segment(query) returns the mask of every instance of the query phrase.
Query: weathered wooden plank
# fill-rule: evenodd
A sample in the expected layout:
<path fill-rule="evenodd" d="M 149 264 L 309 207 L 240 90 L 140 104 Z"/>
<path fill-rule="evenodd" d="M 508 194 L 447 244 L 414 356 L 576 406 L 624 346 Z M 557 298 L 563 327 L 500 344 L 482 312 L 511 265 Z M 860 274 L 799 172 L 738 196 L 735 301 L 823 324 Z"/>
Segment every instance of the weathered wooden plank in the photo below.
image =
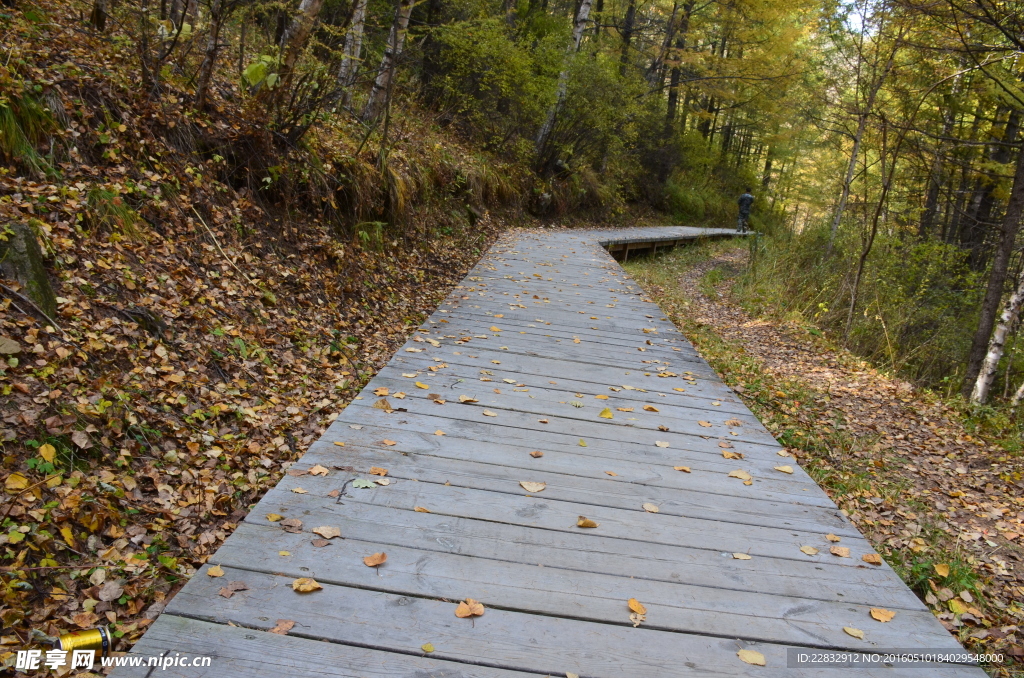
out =
<path fill-rule="evenodd" d="M 271 572 L 293 578 L 313 576 L 321 583 L 431 599 L 461 599 L 470 596 L 488 606 L 533 614 L 613 624 L 628 623 L 629 611 L 624 602 L 635 597 L 648 607 L 646 627 L 661 630 L 858 651 L 864 649 L 864 642 L 843 632 L 843 626 L 868 627 L 874 647 L 921 646 L 940 641 L 936 647 L 955 648 L 957 642 L 944 632 L 936 632 L 933 614 L 919 605 L 913 610 L 899 610 L 891 622 L 868 624 L 873 603 L 868 605 L 785 596 L 771 591 L 746 591 L 704 587 L 683 583 L 630 578 L 437 552 L 427 555 L 414 548 L 388 546 L 386 564 L 376 569 L 367 567 L 361 559 L 383 549 L 377 541 L 335 540 L 330 547 L 312 547 L 312 535 L 287 534 L 269 527 L 261 530 L 248 530 L 216 554 L 219 566 L 238 569 L 228 575 L 252 586 L 243 571 Z M 278 555 L 282 548 L 292 555 Z"/>
<path fill-rule="evenodd" d="M 165 655 L 173 659 L 184 650 L 190 664 L 198 657 L 211 657 L 210 665 L 126 668 L 117 670 L 117 675 L 129 678 L 150 678 L 157 676 L 172 678 L 252 678 L 256 676 L 303 676 L 330 678 L 525 678 L 533 674 L 488 667 L 465 662 L 452 662 L 434 658 L 422 652 L 397 653 L 300 637 L 302 629 L 295 629 L 292 635 L 280 635 L 258 630 L 213 623 L 167 614 L 133 647 L 131 654 L 146 659 Z"/>
<path fill-rule="evenodd" d="M 630 674 L 654 678 L 686 676 L 751 675 L 751 667 L 738 660 L 737 649 L 754 649 L 764 654 L 767 666 L 756 675 L 817 676 L 818 670 L 786 669 L 786 645 L 670 632 L 643 626 L 631 627 L 625 600 L 621 601 L 623 624 L 615 625 L 491 608 L 482 616 L 466 620 L 454 617 L 455 603 L 331 585 L 306 596 L 292 591 L 292 578 L 228 568 L 224 579 L 243 580 L 251 587 L 225 600 L 217 595 L 218 583 L 200 574 L 167 605 L 171 614 L 225 623 L 230 621 L 258 629 L 270 629 L 279 617 L 294 620 L 303 636 L 344 644 L 386 648 L 405 653 L 414 652 L 425 642 L 434 644 L 433 658 L 517 669 L 553 676 L 571 672 L 586 676 L 616 678 Z M 950 665 L 929 669 L 929 676 L 980 675 L 977 670 Z M 864 675 L 921 676 L 918 669 L 868 671 Z M 486 601 L 487 588 L 467 584 L 464 595 Z"/>
<path fill-rule="evenodd" d="M 647 481 L 651 474 L 649 469 L 640 480 L 614 470 L 609 475 L 608 466 L 580 468 L 580 464 L 562 464 L 559 472 L 521 450 L 514 460 L 504 459 L 499 463 L 483 463 L 475 460 L 403 452 L 398 448 L 378 449 L 346 445 L 344 450 L 332 445 L 313 448 L 290 472 L 306 470 L 317 464 L 329 467 L 354 466 L 357 473 L 366 473 L 374 466 L 389 469 L 389 478 L 411 480 L 506 493 L 517 488 L 521 480 L 547 483 L 542 495 L 545 499 L 628 509 L 636 509 L 638 492 L 643 492 L 648 501 L 658 506 L 662 514 L 763 526 L 788 526 L 810 531 L 857 537 L 861 534 L 853 525 L 841 518 L 836 510 L 778 501 L 769 501 L 760 496 L 740 499 L 728 492 L 737 479 L 729 479 L 711 504 L 703 487 L 709 481 L 698 471 L 685 474 L 670 468 L 661 471 L 693 478 L 692 487 L 684 489 L 660 487 Z M 724 471 L 711 477 L 726 477 Z M 516 466 L 513 461 L 530 462 Z"/>
<path fill-rule="evenodd" d="M 643 544 L 596 535 L 540 530 L 521 526 L 432 514 L 418 513 L 411 522 L 402 510 L 369 504 L 353 503 L 315 505 L 312 501 L 307 508 L 285 507 L 286 514 L 303 520 L 306 533 L 280 538 L 309 542 L 309 530 L 325 523 L 339 528 L 345 538 L 378 544 L 373 553 L 392 545 L 418 549 L 422 552 L 454 553 L 477 558 L 667 582 L 746 591 L 771 591 L 780 595 L 826 601 L 842 601 L 902 609 L 921 609 L 921 603 L 893 573 L 885 578 L 864 567 L 841 567 L 823 559 L 800 561 L 765 558 L 755 562 L 733 559 L 732 554 L 673 545 Z M 278 528 L 269 524 L 260 508 L 238 530 Z"/>

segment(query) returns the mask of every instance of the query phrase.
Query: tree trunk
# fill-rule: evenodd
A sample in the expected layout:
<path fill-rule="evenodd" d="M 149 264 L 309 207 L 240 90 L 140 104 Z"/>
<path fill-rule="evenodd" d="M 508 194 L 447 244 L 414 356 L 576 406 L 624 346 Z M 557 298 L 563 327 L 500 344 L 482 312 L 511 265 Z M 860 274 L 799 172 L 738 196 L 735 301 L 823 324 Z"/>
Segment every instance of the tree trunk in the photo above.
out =
<path fill-rule="evenodd" d="M 993 257 L 992 266 L 977 329 L 973 339 L 967 363 L 967 369 L 962 389 L 963 396 L 969 397 L 983 365 L 1005 284 L 1009 265 L 1021 219 L 1024 214 L 1024 143 L 1017 153 L 1015 174 L 1009 202 L 1002 223 L 1002 230 L 1000 243 Z"/>
<path fill-rule="evenodd" d="M 387 45 L 367 103 L 362 113 L 362 118 L 367 121 L 374 120 L 378 118 L 384 109 L 391 87 L 390 87 L 397 61 L 403 50 L 410 17 L 415 1 L 411 0 L 399 0 L 394 21 L 391 28 Z"/>
<path fill-rule="evenodd" d="M 343 88 L 342 103 L 346 105 L 349 103 L 350 93 L 349 89 L 354 82 L 359 67 L 362 41 L 363 37 L 367 4 L 367 0 L 356 0 L 348 30 L 346 33 L 341 64 L 339 68 L 338 83 Z"/>
<path fill-rule="evenodd" d="M 92 11 L 90 17 L 90 23 L 97 31 L 101 32 L 105 31 L 106 22 L 108 14 L 108 8 L 107 0 L 94 0 Z"/>
<path fill-rule="evenodd" d="M 688 31 L 693 9 L 695 4 L 695 0 L 689 0 L 683 10 L 676 38 L 674 59 L 675 63 L 670 72 L 670 83 L 668 97 L 668 108 L 666 118 L 667 128 L 671 126 L 675 119 L 678 102 L 679 88 L 682 74 L 682 70 L 679 63 L 683 50 L 685 50 Z"/>
<path fill-rule="evenodd" d="M 289 26 L 281 37 L 280 46 L 281 60 L 279 91 L 286 91 L 291 81 L 295 65 L 306 44 L 311 33 L 323 4 L 324 0 L 302 0 L 297 11 L 296 15 Z"/>
<path fill-rule="evenodd" d="M 1024 269 L 1023 267 L 1016 288 L 1006 304 L 990 341 L 987 352 L 970 397 L 971 402 L 977 404 L 983 404 L 987 401 L 992 384 L 995 378 L 999 363 L 1002 358 L 1004 351 L 1005 342 L 1011 328 L 1017 319 L 1024 299 Z"/>
<path fill-rule="evenodd" d="M 211 7 L 211 24 L 203 61 L 200 66 L 195 99 L 195 107 L 197 111 L 203 111 L 206 105 L 207 95 L 219 48 L 219 35 L 225 16 L 223 0 L 213 0 Z"/>
<path fill-rule="evenodd" d="M 563 68 L 559 75 L 556 91 L 556 99 L 549 111 L 544 123 L 538 133 L 535 143 L 535 150 L 540 160 L 546 148 L 558 114 L 564 104 L 567 91 L 569 73 L 568 68 L 571 55 L 576 53 L 580 47 L 593 0 L 582 0 L 577 14 L 575 18 L 573 33 L 573 41 L 567 54 Z"/>
<path fill-rule="evenodd" d="M 620 60 L 620 76 L 625 77 L 629 58 L 629 53 L 630 45 L 632 40 L 636 13 L 636 0 L 629 0 L 622 32 L 622 42 Z"/>

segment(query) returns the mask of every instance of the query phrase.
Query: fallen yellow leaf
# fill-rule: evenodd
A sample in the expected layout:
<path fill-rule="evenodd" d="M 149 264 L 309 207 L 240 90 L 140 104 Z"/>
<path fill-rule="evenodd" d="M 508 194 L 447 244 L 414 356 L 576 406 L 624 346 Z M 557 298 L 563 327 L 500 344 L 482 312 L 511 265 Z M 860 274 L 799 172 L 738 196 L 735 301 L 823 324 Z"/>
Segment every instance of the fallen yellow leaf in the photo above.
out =
<path fill-rule="evenodd" d="M 749 560 L 753 557 L 745 553 L 733 553 L 732 555 L 734 559 L 743 560 Z"/>
<path fill-rule="evenodd" d="M 27 477 L 19 472 L 12 472 L 7 478 L 5 482 L 5 488 L 10 492 L 16 492 L 26 489 L 29 485 Z"/>
<path fill-rule="evenodd" d="M 800 551 L 806 554 L 811 556 L 815 555 L 819 552 L 818 549 L 812 546 L 801 546 Z"/>
<path fill-rule="evenodd" d="M 601 418 L 609 419 L 613 419 L 613 414 L 610 408 L 605 407 L 598 416 Z"/>
<path fill-rule="evenodd" d="M 547 484 L 543 482 L 520 481 L 520 485 L 529 492 L 540 492 L 544 490 Z"/>
<path fill-rule="evenodd" d="M 882 608 L 871 608 L 870 612 L 870 616 L 874 619 L 880 622 L 887 622 L 893 619 L 896 613 Z"/>
<path fill-rule="evenodd" d="M 828 533 L 825 537 L 828 541 L 832 542 L 837 543 L 841 541 L 841 538 L 836 535 L 832 533 Z"/>
<path fill-rule="evenodd" d="M 369 469 L 369 474 L 374 475 L 383 476 L 387 476 L 388 470 L 383 468 L 374 466 Z"/>
<path fill-rule="evenodd" d="M 737 656 L 744 662 L 751 665 L 765 666 L 766 664 L 764 655 L 762 653 L 752 650 L 742 649 L 737 652 Z"/>
<path fill-rule="evenodd" d="M 647 404 L 643 406 L 643 410 L 651 412 L 659 412 L 660 410 L 652 405 L 648 404 Z"/>
<path fill-rule="evenodd" d="M 381 552 L 379 553 L 375 553 L 369 556 L 364 557 L 363 560 L 364 564 L 369 567 L 375 567 L 384 563 L 387 559 L 386 553 Z"/>
<path fill-rule="evenodd" d="M 293 581 L 292 586 L 294 591 L 302 593 L 307 593 L 323 588 L 320 584 L 313 579 L 303 577 L 305 578 L 299 578 Z"/>
<path fill-rule="evenodd" d="M 282 520 L 283 516 L 274 513 L 270 513 L 265 516 L 271 522 L 277 522 Z"/>
<path fill-rule="evenodd" d="M 422 651 L 426 653 L 431 653 L 435 651 L 435 647 L 430 643 L 426 643 L 421 646 Z"/>
<path fill-rule="evenodd" d="M 876 553 L 866 554 L 862 555 L 862 560 L 867 563 L 878 566 L 882 565 L 882 559 L 880 555 Z"/>
<path fill-rule="evenodd" d="M 643 615 L 647 613 L 645 606 L 638 601 L 638 600 L 634 598 L 630 598 L 627 602 L 629 609 L 635 613 Z"/>
<path fill-rule="evenodd" d="M 284 557 L 292 556 L 290 552 L 285 550 L 281 550 L 280 552 L 279 550 L 279 556 Z"/>
<path fill-rule="evenodd" d="M 345 446 L 345 442 L 335 441 L 333 444 L 337 446 Z"/>
<path fill-rule="evenodd" d="M 687 473 L 691 473 L 691 471 L 690 467 L 684 466 L 676 466 L 675 465 L 674 470 L 681 471 Z"/>
<path fill-rule="evenodd" d="M 743 470 L 734 470 L 728 474 L 728 476 L 740 479 L 746 481 L 751 480 L 751 475 Z"/>
<path fill-rule="evenodd" d="M 944 578 L 949 576 L 950 568 L 948 564 L 943 564 L 934 564 L 934 569 L 937 575 Z"/>
<path fill-rule="evenodd" d="M 534 450 L 536 451 L 534 451 L 530 452 L 530 456 L 536 458 L 542 457 L 543 456 L 543 452 Z"/>
<path fill-rule="evenodd" d="M 341 537 L 341 532 L 339 528 L 330 526 L 320 526 L 312 530 L 312 532 L 321 536 L 326 539 L 331 539 L 337 537 Z"/>
<path fill-rule="evenodd" d="M 609 399 L 609 396 L 602 394 L 600 394 L 595 396 L 596 399 L 607 400 Z"/>
<path fill-rule="evenodd" d="M 655 445 L 660 448 L 668 448 L 669 446 L 669 442 L 665 441 L 655 441 Z"/>
<path fill-rule="evenodd" d="M 431 513 L 431 511 L 423 507 L 417 506 L 415 506 L 414 509 L 415 512 L 427 513 Z"/>
<path fill-rule="evenodd" d="M 484 614 L 485 610 L 484 606 L 480 603 L 472 599 L 467 599 L 464 601 L 459 603 L 455 612 L 455 615 L 460 618 L 465 618 L 473 616 L 480 616 Z"/>
<path fill-rule="evenodd" d="M 291 490 L 293 493 L 304 494 L 308 493 L 306 490 L 300 487 L 296 487 Z"/>
<path fill-rule="evenodd" d="M 415 386 L 421 389 L 430 389 L 429 385 L 423 383 L 416 380 L 415 385 Z"/>
<path fill-rule="evenodd" d="M 445 432 L 439 429 L 434 432 L 435 437 L 436 436 L 441 436 L 445 435 Z"/>
<path fill-rule="evenodd" d="M 56 451 L 54 446 L 50 444 L 44 444 L 40 446 L 38 451 L 40 456 L 47 462 L 51 462 L 54 460 Z"/>
<path fill-rule="evenodd" d="M 646 512 L 655 513 L 659 513 L 659 507 L 652 503 L 645 503 L 641 506 Z"/>
<path fill-rule="evenodd" d="M 862 630 L 851 627 L 843 627 L 843 631 L 849 635 L 856 638 L 863 640 L 864 638 L 864 633 Z"/>
<path fill-rule="evenodd" d="M 710 422 L 701 420 L 701 421 L 696 422 L 702 427 L 711 427 L 712 425 Z"/>
<path fill-rule="evenodd" d="M 779 466 L 773 468 L 776 470 L 785 473 L 789 474 L 793 474 L 794 470 L 791 466 L 787 465 Z"/>
<path fill-rule="evenodd" d="M 621 412 L 630 412 L 634 411 L 634 408 L 630 407 L 618 407 L 617 410 Z"/>
<path fill-rule="evenodd" d="M 484 410 L 482 413 L 485 416 L 494 417 L 498 416 L 493 412 L 489 410 Z"/>
<path fill-rule="evenodd" d="M 850 550 L 848 547 L 832 546 L 830 549 L 830 553 L 838 557 L 846 558 L 850 557 Z"/>
<path fill-rule="evenodd" d="M 599 523 L 596 522 L 583 516 L 579 516 L 577 522 L 577 526 L 583 528 L 595 528 L 599 526 Z"/>
<path fill-rule="evenodd" d="M 393 446 L 397 444 L 397 442 L 391 440 L 386 439 L 382 440 L 382 443 L 387 446 Z"/>
<path fill-rule="evenodd" d="M 222 577 L 225 573 L 221 566 L 215 565 L 210 567 L 207 571 L 207 575 L 211 577 Z"/>

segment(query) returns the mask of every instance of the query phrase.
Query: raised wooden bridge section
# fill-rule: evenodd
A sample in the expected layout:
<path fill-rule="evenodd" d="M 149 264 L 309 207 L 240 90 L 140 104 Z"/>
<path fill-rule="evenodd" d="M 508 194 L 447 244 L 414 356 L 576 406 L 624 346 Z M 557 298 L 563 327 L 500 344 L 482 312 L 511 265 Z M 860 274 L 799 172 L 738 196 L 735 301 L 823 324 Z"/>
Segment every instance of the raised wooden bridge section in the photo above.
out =
<path fill-rule="evenodd" d="M 116 676 L 310 676 L 444 678 L 759 676 L 984 676 L 979 668 L 949 662 L 924 668 L 794 666 L 795 654 L 868 653 L 891 649 L 960 651 L 961 647 L 887 565 L 865 562 L 875 550 L 781 447 L 603 247 L 731 235 L 727 230 L 637 229 L 613 231 L 516 231 L 502 238 L 411 338 L 180 592 L 131 652 L 138 655 L 211 655 L 210 668 L 118 669 Z M 483 603 L 483 616 L 456 617 L 457 604 L 467 598 Z M 303 594 L 292 589 L 299 578 L 312 578 L 323 588 Z M 368 567 L 363 558 L 386 552 L 386 563 Z M 873 608 L 895 614 L 886 623 L 872 618 Z M 637 617 L 630 598 L 647 610 Z"/>

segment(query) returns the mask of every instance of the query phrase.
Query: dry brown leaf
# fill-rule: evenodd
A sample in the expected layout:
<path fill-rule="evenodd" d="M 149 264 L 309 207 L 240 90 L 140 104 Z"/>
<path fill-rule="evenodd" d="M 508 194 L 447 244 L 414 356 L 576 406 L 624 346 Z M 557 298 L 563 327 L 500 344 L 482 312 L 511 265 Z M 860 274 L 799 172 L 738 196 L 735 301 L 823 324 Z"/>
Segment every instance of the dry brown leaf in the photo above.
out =
<path fill-rule="evenodd" d="M 305 494 L 309 492 L 303 488 L 299 487 L 296 487 L 291 489 L 292 493 Z"/>
<path fill-rule="evenodd" d="M 794 470 L 791 466 L 787 465 L 778 466 L 774 467 L 775 470 L 788 474 L 793 474 Z"/>
<path fill-rule="evenodd" d="M 659 513 L 659 507 L 652 503 L 645 503 L 641 506 L 646 512 L 655 513 Z"/>
<path fill-rule="evenodd" d="M 730 442 L 726 441 L 719 441 L 717 445 L 721 448 L 725 448 L 726 449 L 733 448 L 733 446 Z"/>
<path fill-rule="evenodd" d="M 445 432 L 439 429 L 434 432 L 435 437 L 436 436 L 441 436 L 445 435 Z"/>
<path fill-rule="evenodd" d="M 730 427 L 738 427 L 742 425 L 741 421 L 735 418 L 730 419 L 725 421 L 724 424 Z"/>
<path fill-rule="evenodd" d="M 381 552 L 379 553 L 375 553 L 369 556 L 364 557 L 363 560 L 364 564 L 369 567 L 376 567 L 384 563 L 387 559 L 386 553 Z"/>
<path fill-rule="evenodd" d="M 728 478 L 729 477 L 737 478 L 746 481 L 753 479 L 750 474 L 742 470 L 734 470 L 728 474 Z"/>
<path fill-rule="evenodd" d="M 303 522 L 298 519 L 293 518 L 281 521 L 280 525 L 288 532 L 293 533 L 299 533 L 303 530 L 301 529 Z"/>
<path fill-rule="evenodd" d="M 843 627 L 843 631 L 849 635 L 856 638 L 863 640 L 864 638 L 864 633 L 862 630 L 851 627 Z"/>
<path fill-rule="evenodd" d="M 374 466 L 369 469 L 369 474 L 374 475 L 383 476 L 387 476 L 388 470 L 383 468 Z"/>
<path fill-rule="evenodd" d="M 467 402 L 471 403 L 478 402 L 478 400 L 470 396 L 464 395 L 460 395 L 458 400 L 462 403 L 467 403 Z"/>
<path fill-rule="evenodd" d="M 484 606 L 480 603 L 472 599 L 467 599 L 464 601 L 459 603 L 454 614 L 460 618 L 465 618 L 475 616 L 480 616 L 484 614 L 485 610 Z"/>
<path fill-rule="evenodd" d="M 816 555 L 819 551 L 818 549 L 812 546 L 806 545 L 808 546 L 801 546 L 800 551 L 806 554 L 811 556 Z"/>
<path fill-rule="evenodd" d="M 415 506 L 414 509 L 415 512 L 427 513 L 431 513 L 431 511 L 423 507 L 419 506 Z"/>
<path fill-rule="evenodd" d="M 722 456 L 727 459 L 740 459 L 744 458 L 744 454 L 726 450 L 722 450 Z"/>
<path fill-rule="evenodd" d="M 850 557 L 850 548 L 837 546 L 832 546 L 830 549 L 830 553 L 835 556 L 840 557 L 846 558 Z"/>
<path fill-rule="evenodd" d="M 636 614 L 645 615 L 647 611 L 644 605 L 634 598 L 630 598 L 627 602 L 629 609 Z"/>
<path fill-rule="evenodd" d="M 249 590 L 249 587 L 243 581 L 230 581 L 227 585 L 223 587 L 218 591 L 218 595 L 230 599 L 237 591 Z"/>
<path fill-rule="evenodd" d="M 534 450 L 536 451 L 534 451 L 530 452 L 530 456 L 536 458 L 542 457 L 544 454 L 543 452 Z"/>
<path fill-rule="evenodd" d="M 390 412 L 394 409 L 386 398 L 382 398 L 375 402 L 372 407 Z"/>
<path fill-rule="evenodd" d="M 325 539 L 316 539 L 311 541 L 311 544 L 315 547 L 320 548 L 328 546 L 331 542 Z"/>
<path fill-rule="evenodd" d="M 870 616 L 877 621 L 884 623 L 893 619 L 896 613 L 896 612 L 881 608 L 870 608 Z"/>
<path fill-rule="evenodd" d="M 322 589 L 322 586 L 312 578 L 305 577 L 296 579 L 292 582 L 292 587 L 295 592 L 306 593 L 321 589 Z"/>
<path fill-rule="evenodd" d="M 329 469 L 321 465 L 318 464 L 309 469 L 309 474 L 315 476 L 327 476 L 329 473 Z"/>
<path fill-rule="evenodd" d="M 397 442 L 386 439 L 385 439 L 381 441 L 384 445 L 389 446 L 393 446 L 397 444 Z"/>
<path fill-rule="evenodd" d="M 543 491 L 546 487 L 546 483 L 542 482 L 520 481 L 520 485 L 526 490 L 534 493 Z"/>
<path fill-rule="evenodd" d="M 765 657 L 762 653 L 752 650 L 742 649 L 737 651 L 737 656 L 744 662 L 751 665 L 764 666 L 766 665 Z"/>
<path fill-rule="evenodd" d="M 880 555 L 876 553 L 866 554 L 862 555 L 862 560 L 867 563 L 878 566 L 882 565 L 882 559 Z"/>
<path fill-rule="evenodd" d="M 583 528 L 595 528 L 599 526 L 599 523 L 587 518 L 584 516 L 578 516 L 577 526 Z"/>
<path fill-rule="evenodd" d="M 225 573 L 221 566 L 217 565 L 214 565 L 207 569 L 207 575 L 211 577 L 222 577 Z"/>
<path fill-rule="evenodd" d="M 548 419 L 544 418 L 546 419 L 541 419 L 537 421 L 540 423 L 545 424 L 549 423 Z"/>
<path fill-rule="evenodd" d="M 712 425 L 710 422 L 701 420 L 697 422 L 701 427 L 711 427 Z"/>
<path fill-rule="evenodd" d="M 619 475 L 615 472 L 611 471 L 605 471 L 606 474 L 614 477 Z"/>
<path fill-rule="evenodd" d="M 643 410 L 651 412 L 660 412 L 660 410 L 654 406 L 649 404 L 645 404 L 643 407 Z"/>
<path fill-rule="evenodd" d="M 691 473 L 691 471 L 690 467 L 684 466 L 676 466 L 675 465 L 674 470 L 681 471 L 687 473 Z"/>
<path fill-rule="evenodd" d="M 288 631 L 292 629 L 296 623 L 294 620 L 282 619 L 278 619 L 275 627 L 268 630 L 271 633 L 282 635 L 287 635 Z"/>
<path fill-rule="evenodd" d="M 832 542 L 837 543 L 841 541 L 841 538 L 836 535 L 832 533 L 828 533 L 825 537 L 828 541 Z"/>
<path fill-rule="evenodd" d="M 312 530 L 312 532 L 321 536 L 326 539 L 329 539 L 337 537 L 341 537 L 341 532 L 339 528 L 330 526 L 320 526 Z"/>

